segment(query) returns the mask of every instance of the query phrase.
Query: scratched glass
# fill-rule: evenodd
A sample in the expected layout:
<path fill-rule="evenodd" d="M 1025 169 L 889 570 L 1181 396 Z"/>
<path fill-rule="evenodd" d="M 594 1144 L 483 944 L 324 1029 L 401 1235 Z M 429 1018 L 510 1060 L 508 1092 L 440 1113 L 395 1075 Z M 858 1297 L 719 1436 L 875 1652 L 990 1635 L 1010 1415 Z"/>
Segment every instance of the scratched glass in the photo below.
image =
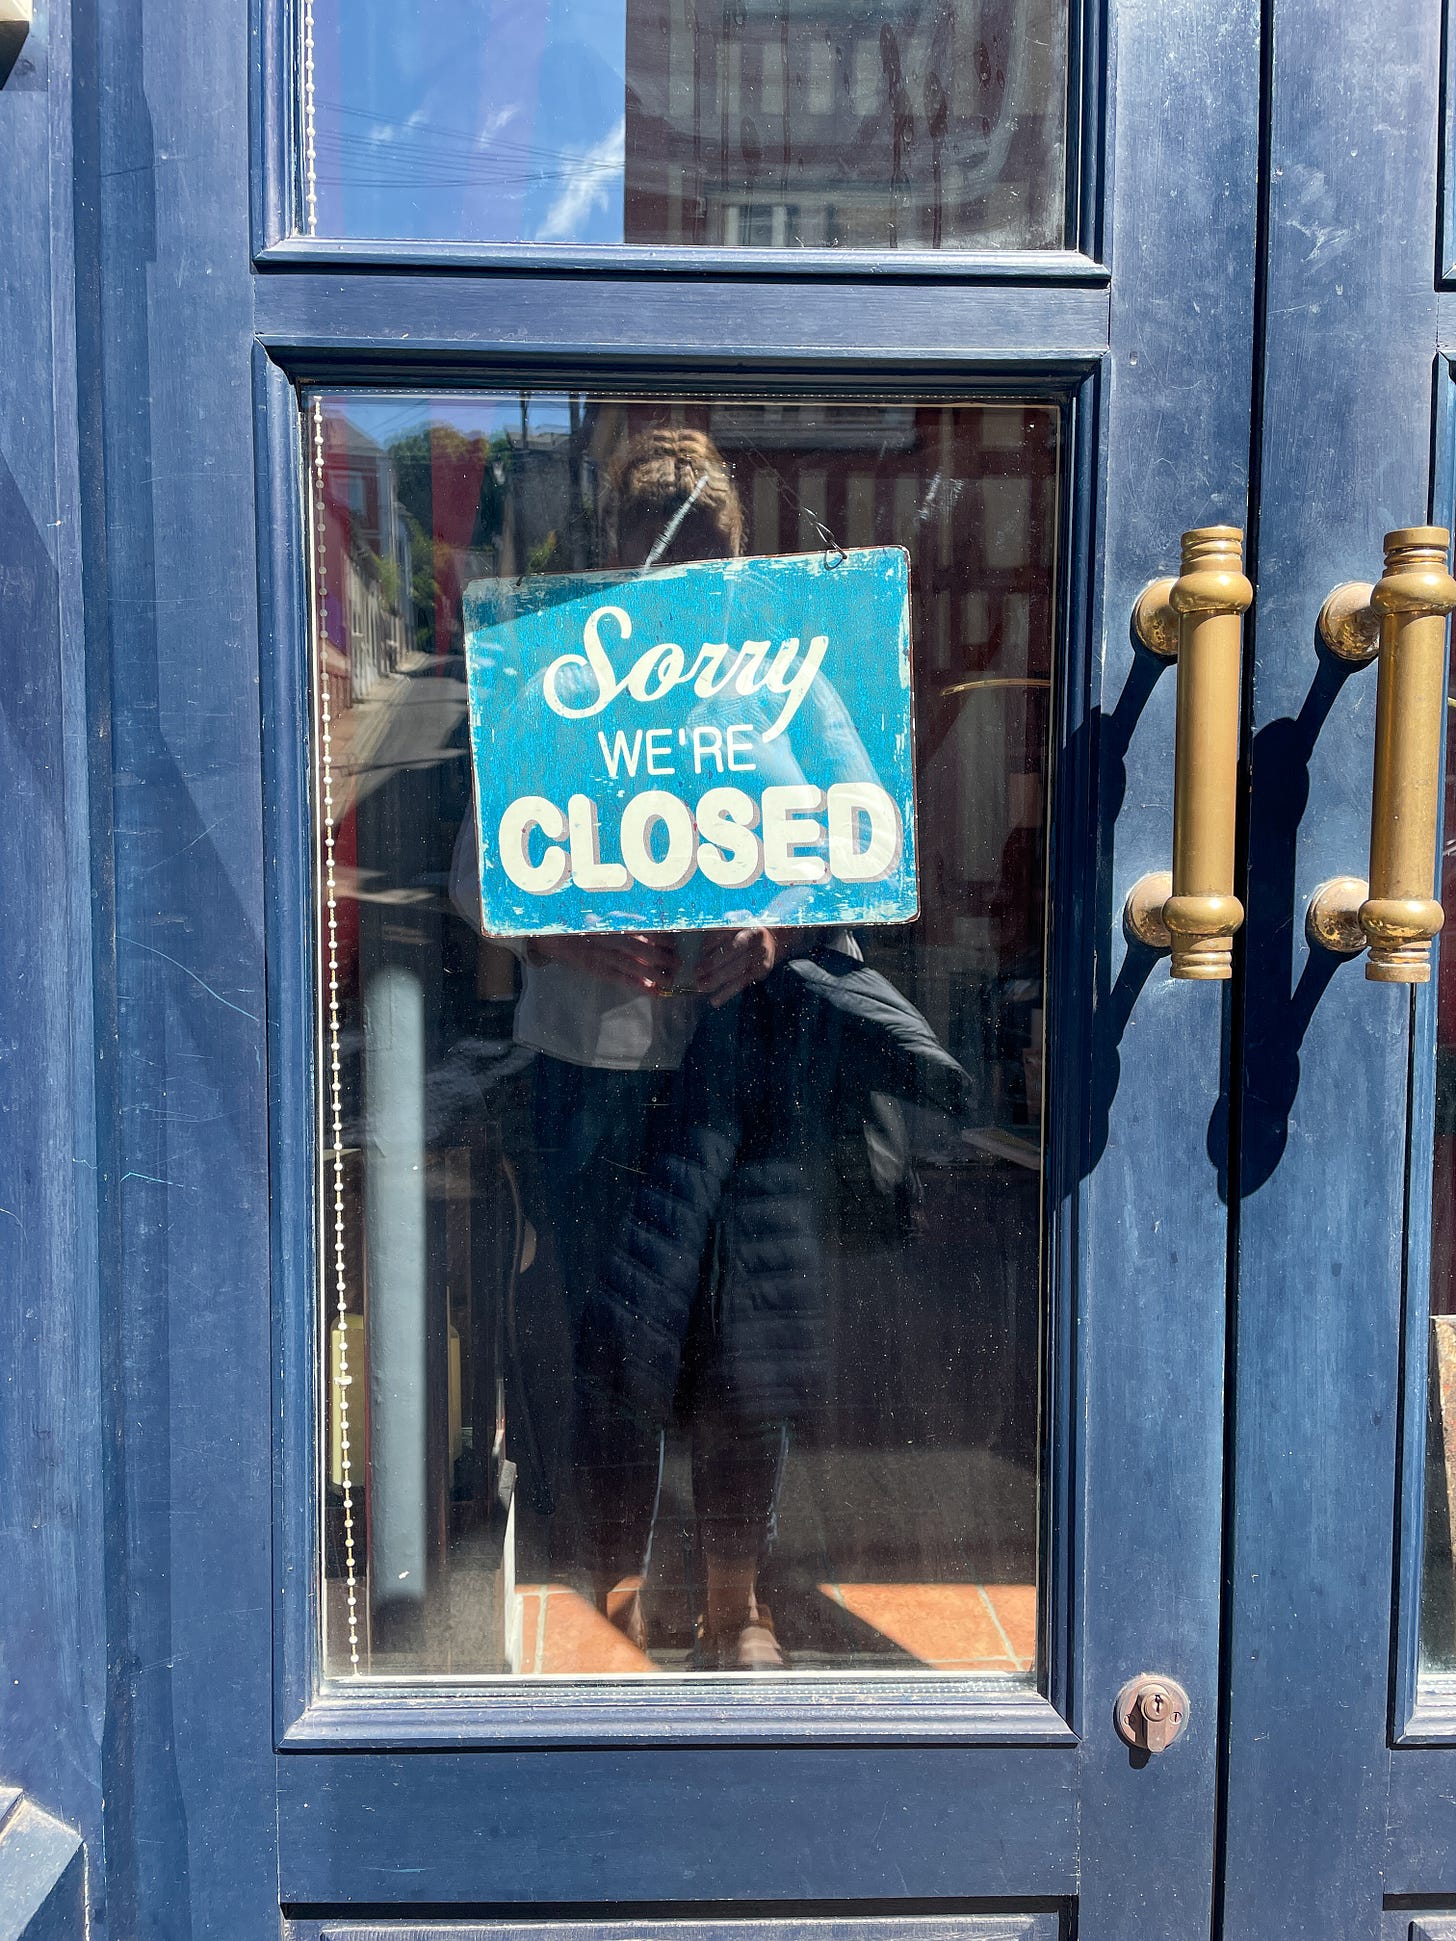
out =
<path fill-rule="evenodd" d="M 1056 612 L 1061 418 L 1047 403 L 677 400 L 547 393 L 455 396 L 325 393 L 308 400 L 304 430 L 311 507 L 319 1069 L 319 1296 L 322 1657 L 330 1677 L 467 1679 L 934 1673 L 1025 1683 L 1037 1676 L 1044 1003 L 1048 772 Z M 616 576 L 623 604 L 654 565 L 901 546 L 909 553 L 920 915 L 884 926 L 521 940 L 482 936 L 463 648 L 467 592 L 590 572 Z"/>
<path fill-rule="evenodd" d="M 300 101 L 302 228 L 331 237 L 544 244 L 899 249 L 1060 247 L 1065 240 L 1068 19 L 1066 0 L 738 0 L 716 7 L 680 0 L 314 0 L 301 10 Z"/>

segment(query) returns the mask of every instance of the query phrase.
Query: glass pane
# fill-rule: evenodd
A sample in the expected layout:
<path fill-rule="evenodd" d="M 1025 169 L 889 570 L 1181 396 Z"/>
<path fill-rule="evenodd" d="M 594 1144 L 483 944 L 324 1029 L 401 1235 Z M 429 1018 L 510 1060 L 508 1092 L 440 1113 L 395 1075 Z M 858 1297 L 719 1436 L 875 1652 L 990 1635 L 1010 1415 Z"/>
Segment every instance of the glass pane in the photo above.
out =
<path fill-rule="evenodd" d="M 1065 238 L 1068 14 L 1065 0 L 724 0 L 720 7 L 689 0 L 310 0 L 303 18 L 301 126 L 305 231 L 335 237 L 591 245 L 612 244 L 903 249 L 1059 247 Z"/>
<path fill-rule="evenodd" d="M 1431 1312 L 1429 1342 L 1421 1673 L 1456 1675 L 1456 1453 L 1456 951 L 1447 940 L 1437 959 L 1437 1025 L 1435 1125 L 1431 1247 Z M 1447 910 L 1456 906 L 1456 827 L 1456 715 L 1448 710 L 1444 843 L 1439 894 Z"/>
<path fill-rule="evenodd" d="M 1028 1681 L 1036 1671 L 1045 879 L 1061 417 L 1049 403 L 651 400 L 540 393 L 438 397 L 321 393 L 307 405 L 308 460 L 314 488 L 316 784 L 319 949 L 324 1666 L 334 1676 L 658 1675 L 702 1671 L 942 1671 Z M 909 560 L 919 917 L 908 923 L 680 932 L 629 936 L 483 936 L 466 683 L 467 617 L 504 592 L 548 605 L 552 577 L 603 573 L 625 609 L 650 578 L 677 585 L 680 562 L 806 556 L 805 566 L 871 547 L 904 547 Z M 827 638 L 824 673 L 864 644 Z"/>

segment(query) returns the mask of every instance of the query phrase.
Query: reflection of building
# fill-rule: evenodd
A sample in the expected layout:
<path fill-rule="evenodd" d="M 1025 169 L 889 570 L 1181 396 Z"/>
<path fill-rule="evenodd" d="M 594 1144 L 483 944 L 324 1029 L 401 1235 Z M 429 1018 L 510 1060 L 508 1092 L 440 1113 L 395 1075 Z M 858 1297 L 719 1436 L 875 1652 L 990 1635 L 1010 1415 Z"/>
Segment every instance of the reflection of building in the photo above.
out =
<path fill-rule="evenodd" d="M 1065 12 L 1043 0 L 823 0 L 630 0 L 627 9 L 627 101 L 624 241 L 735 246 L 948 246 L 982 244 L 1043 247 L 1061 242 Z"/>
<path fill-rule="evenodd" d="M 585 447 L 580 424 L 566 431 L 526 429 L 519 437 L 512 433 L 506 444 L 510 489 L 504 504 L 497 572 L 505 576 L 537 571 L 587 570 L 597 564 L 587 483 L 583 470 Z"/>
<path fill-rule="evenodd" d="M 381 677 L 394 671 L 413 644 L 410 543 L 398 494 L 393 459 L 372 437 L 341 415 L 331 418 L 324 478 L 324 627 L 329 653 L 331 695 L 337 715 L 364 698 Z"/>
<path fill-rule="evenodd" d="M 1044 758 L 1047 747 L 1055 616 L 1058 450 L 1058 414 L 1049 406 L 834 406 L 747 402 L 672 406 L 673 415 L 708 432 L 726 460 L 743 503 L 746 553 L 763 555 L 879 545 L 905 546 L 910 556 L 923 925 L 930 942 L 978 950 L 999 961 L 1038 954 L 1045 894 Z M 662 406 L 643 402 L 596 408 L 592 447 L 602 461 L 618 441 L 662 419 Z"/>

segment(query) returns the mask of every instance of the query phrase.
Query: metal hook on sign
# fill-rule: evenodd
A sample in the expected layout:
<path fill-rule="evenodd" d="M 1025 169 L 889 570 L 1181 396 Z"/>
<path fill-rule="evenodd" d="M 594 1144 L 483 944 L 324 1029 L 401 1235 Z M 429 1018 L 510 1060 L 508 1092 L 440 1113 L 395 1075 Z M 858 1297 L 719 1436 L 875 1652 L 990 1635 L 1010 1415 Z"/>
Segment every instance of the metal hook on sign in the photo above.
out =
<path fill-rule="evenodd" d="M 847 552 L 817 516 L 809 509 L 805 507 L 806 514 L 824 545 L 827 565 L 831 570 L 847 561 L 848 556 Z"/>

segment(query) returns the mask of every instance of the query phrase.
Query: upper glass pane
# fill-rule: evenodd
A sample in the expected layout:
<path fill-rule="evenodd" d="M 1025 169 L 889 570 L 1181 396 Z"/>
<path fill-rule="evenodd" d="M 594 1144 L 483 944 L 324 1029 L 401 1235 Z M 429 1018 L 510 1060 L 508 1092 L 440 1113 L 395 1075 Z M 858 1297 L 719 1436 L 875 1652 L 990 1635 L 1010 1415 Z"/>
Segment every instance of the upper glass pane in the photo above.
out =
<path fill-rule="evenodd" d="M 1063 0 L 670 0 L 308 0 L 301 25 L 304 232 L 338 238 L 544 244 L 887 249 L 1054 249 L 1065 242 L 1068 18 Z"/>
<path fill-rule="evenodd" d="M 1044 402 L 644 399 L 541 392 L 448 397 L 325 394 L 311 400 L 319 998 L 324 1669 L 333 1676 L 659 1675 L 693 1671 L 941 1671 L 1027 1681 L 1036 1671 L 1047 796 L 1061 447 L 1059 408 Z M 799 862 L 834 854 L 833 791 L 889 774 L 859 677 L 876 655 L 911 682 L 918 911 L 910 921 L 821 921 L 771 855 L 774 800 L 795 799 Z M 489 915 L 508 848 L 495 788 L 512 763 L 531 806 L 513 881 L 556 863 L 600 897 L 594 929 L 513 936 Z M 782 892 L 757 922 L 727 921 L 755 871 L 723 893 L 724 928 L 702 929 L 697 876 L 658 879 L 677 822 L 700 877 L 745 853 Z M 832 594 L 877 558 L 903 593 L 909 648 Z M 545 624 L 552 715 L 510 614 Z M 642 924 L 614 918 L 628 865 L 655 893 Z M 807 588 L 768 612 L 748 605 L 781 582 Z M 659 831 L 633 843 L 629 817 L 649 803 Z M 737 835 L 709 809 L 740 791 Z M 682 731 L 659 726 L 676 699 L 693 709 Z"/>

